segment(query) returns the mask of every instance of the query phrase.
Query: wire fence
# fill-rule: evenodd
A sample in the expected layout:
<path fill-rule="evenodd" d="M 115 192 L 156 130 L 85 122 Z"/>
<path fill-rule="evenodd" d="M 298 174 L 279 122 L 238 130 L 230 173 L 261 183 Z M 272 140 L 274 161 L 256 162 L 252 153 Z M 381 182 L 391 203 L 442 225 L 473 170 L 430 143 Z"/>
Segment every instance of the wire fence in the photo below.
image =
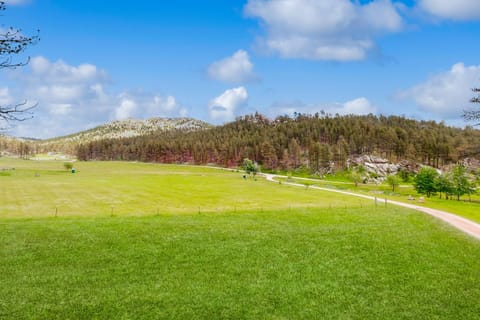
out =
<path fill-rule="evenodd" d="M 161 206 L 135 207 L 119 204 L 104 204 L 87 208 L 83 208 L 77 204 L 73 205 L 64 204 L 58 205 L 53 204 L 49 209 L 42 209 L 22 208 L 21 204 L 18 208 L 10 208 L 7 210 L 0 210 L 0 217 L 55 217 L 86 216 L 91 217 L 96 216 L 109 217 L 124 216 L 143 216 L 166 215 L 184 214 L 188 215 L 217 214 L 268 213 L 316 213 L 336 211 L 355 210 L 363 210 L 361 209 L 374 210 L 380 208 L 386 208 L 390 205 L 387 198 L 376 198 L 373 201 L 365 200 L 352 201 L 340 203 L 334 201 L 330 202 L 314 203 L 298 203 L 292 202 L 277 206 L 273 205 L 247 205 L 243 204 L 221 205 L 216 206 L 212 205 L 178 206 Z"/>

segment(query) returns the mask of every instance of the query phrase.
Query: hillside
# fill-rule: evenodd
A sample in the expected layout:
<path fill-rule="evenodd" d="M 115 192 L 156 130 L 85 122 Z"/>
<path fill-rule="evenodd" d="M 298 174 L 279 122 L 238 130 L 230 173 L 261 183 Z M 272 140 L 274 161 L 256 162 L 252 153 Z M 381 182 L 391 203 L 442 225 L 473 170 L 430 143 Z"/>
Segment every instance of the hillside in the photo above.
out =
<path fill-rule="evenodd" d="M 341 116 L 298 115 L 294 118 L 282 116 L 272 120 L 258 114 L 238 118 L 233 122 L 207 130 L 190 132 L 178 131 L 112 140 L 108 139 L 100 140 L 80 145 L 77 153 L 78 159 L 119 160 L 132 160 L 169 163 L 187 163 L 205 164 L 212 163 L 224 166 L 235 166 L 242 162 L 244 158 L 249 158 L 257 162 L 267 169 L 306 170 L 312 173 L 320 173 L 331 167 L 345 167 L 352 158 L 359 155 L 376 155 L 396 163 L 405 160 L 439 167 L 468 158 L 480 158 L 480 131 L 469 127 L 464 129 L 452 127 L 432 121 L 419 121 L 396 116 L 357 116 L 353 115 Z"/>
<path fill-rule="evenodd" d="M 0 134 L 0 156 L 11 155 L 11 154 L 23 156 L 25 154 L 29 154 L 31 151 L 31 146 L 34 142 L 34 139 L 18 138 Z"/>
<path fill-rule="evenodd" d="M 85 131 L 71 135 L 43 141 L 0 139 L 0 151 L 26 156 L 37 153 L 61 152 L 76 156 L 81 160 L 119 160 L 173 163 L 215 164 L 223 166 L 237 166 L 245 157 L 260 163 L 264 169 L 305 170 L 311 173 L 320 173 L 348 166 L 349 162 L 362 155 L 375 155 L 395 164 L 404 161 L 440 167 L 466 159 L 480 159 L 480 131 L 470 127 L 462 129 L 431 121 L 421 121 L 395 116 L 329 116 L 299 114 L 293 118 L 286 116 L 270 119 L 259 114 L 238 117 L 235 121 L 219 126 L 213 126 L 201 121 L 187 118 L 170 119 L 158 118 L 139 120 L 116 121 Z"/>
<path fill-rule="evenodd" d="M 78 145 L 105 139 L 118 139 L 152 135 L 164 133 L 172 130 L 186 132 L 191 132 L 210 128 L 213 126 L 203 121 L 190 118 L 152 118 L 146 120 L 130 119 L 119 121 L 115 121 L 84 131 L 65 136 L 44 140 L 40 140 L 13 138 L 6 136 L 0 137 L 0 152 L 16 154 L 23 156 L 32 153 L 61 152 L 74 155 Z"/>
<path fill-rule="evenodd" d="M 104 139 L 111 139 L 126 138 L 152 134 L 158 132 L 164 132 L 172 130 L 194 131 L 204 129 L 211 127 L 208 123 L 198 120 L 190 118 L 152 118 L 147 120 L 131 119 L 115 121 L 84 131 L 69 135 L 46 140 L 42 141 L 42 144 L 55 143 L 82 142 L 82 143 Z"/>

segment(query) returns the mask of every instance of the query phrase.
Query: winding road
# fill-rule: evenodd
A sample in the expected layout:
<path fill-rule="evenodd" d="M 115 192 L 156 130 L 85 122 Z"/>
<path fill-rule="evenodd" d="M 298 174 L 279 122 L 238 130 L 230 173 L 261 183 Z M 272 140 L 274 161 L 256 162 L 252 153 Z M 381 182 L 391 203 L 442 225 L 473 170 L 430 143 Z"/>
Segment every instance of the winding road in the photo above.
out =
<path fill-rule="evenodd" d="M 388 200 L 388 203 L 399 206 L 419 211 L 430 215 L 437 218 L 474 237 L 480 240 L 480 224 L 474 222 L 459 216 L 443 211 L 406 203 L 390 200 Z M 337 190 L 315 186 L 309 186 L 309 188 L 348 195 L 376 201 L 375 197 L 344 191 Z M 274 178 L 287 178 L 286 176 L 271 174 L 262 174 L 268 181 L 277 182 Z M 284 184 L 299 187 L 305 187 L 305 185 L 291 182 L 281 182 Z M 314 181 L 316 180 L 303 178 L 303 180 L 309 180 Z"/>

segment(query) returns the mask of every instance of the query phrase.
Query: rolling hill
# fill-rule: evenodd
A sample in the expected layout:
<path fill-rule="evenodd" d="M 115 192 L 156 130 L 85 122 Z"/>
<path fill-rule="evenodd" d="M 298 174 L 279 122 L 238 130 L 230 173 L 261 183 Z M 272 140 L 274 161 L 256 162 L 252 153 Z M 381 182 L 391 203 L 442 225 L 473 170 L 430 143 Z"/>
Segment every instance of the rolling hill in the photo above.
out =
<path fill-rule="evenodd" d="M 119 120 L 107 123 L 91 129 L 68 135 L 45 140 L 29 141 L 35 148 L 35 153 L 50 152 L 63 152 L 73 155 L 77 146 L 81 143 L 87 143 L 107 139 L 118 139 L 145 136 L 179 130 L 186 132 L 190 132 L 207 129 L 213 126 L 203 121 L 190 118 L 151 118 L 145 120 L 135 119 Z"/>
<path fill-rule="evenodd" d="M 62 142 L 86 142 L 107 139 L 126 138 L 152 134 L 152 133 L 163 132 L 174 130 L 194 131 L 213 127 L 209 124 L 202 121 L 190 118 L 152 118 L 150 119 L 142 120 L 136 119 L 118 120 L 84 131 L 65 136 L 58 137 L 51 139 L 43 140 L 42 144 Z"/>

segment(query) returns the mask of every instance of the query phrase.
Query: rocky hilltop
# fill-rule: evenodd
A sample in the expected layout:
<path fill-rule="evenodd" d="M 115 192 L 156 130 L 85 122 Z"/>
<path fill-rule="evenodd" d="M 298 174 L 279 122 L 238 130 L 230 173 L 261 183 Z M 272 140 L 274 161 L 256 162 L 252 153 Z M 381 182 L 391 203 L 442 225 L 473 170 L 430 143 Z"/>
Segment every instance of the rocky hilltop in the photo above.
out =
<path fill-rule="evenodd" d="M 54 152 L 64 153 L 74 155 L 79 144 L 86 143 L 108 139 L 122 139 L 149 135 L 176 130 L 187 133 L 212 128 L 213 126 L 203 121 L 190 118 L 153 118 L 145 120 L 131 119 L 110 122 L 88 130 L 65 136 L 44 140 L 17 138 L 6 136 L 0 136 L 0 154 L 9 155 L 13 155 L 28 156 L 32 154 Z"/>
<path fill-rule="evenodd" d="M 190 118 L 152 118 L 147 120 L 131 119 L 115 121 L 99 126 L 95 128 L 70 135 L 42 141 L 42 143 L 47 143 L 51 142 L 55 143 L 59 141 L 66 142 L 85 142 L 94 141 L 102 139 L 109 139 L 126 138 L 146 135 L 161 131 L 179 130 L 190 131 L 200 130 L 210 128 L 211 125 L 202 121 Z"/>
<path fill-rule="evenodd" d="M 145 120 L 131 119 L 114 121 L 88 130 L 69 135 L 36 142 L 37 152 L 42 152 L 53 151 L 62 152 L 70 154 L 75 154 L 75 148 L 81 143 L 85 143 L 107 139 L 119 139 L 150 135 L 155 133 L 164 132 L 175 130 L 181 130 L 185 132 L 190 132 L 207 129 L 213 126 L 203 121 L 190 118 L 153 118 Z"/>

